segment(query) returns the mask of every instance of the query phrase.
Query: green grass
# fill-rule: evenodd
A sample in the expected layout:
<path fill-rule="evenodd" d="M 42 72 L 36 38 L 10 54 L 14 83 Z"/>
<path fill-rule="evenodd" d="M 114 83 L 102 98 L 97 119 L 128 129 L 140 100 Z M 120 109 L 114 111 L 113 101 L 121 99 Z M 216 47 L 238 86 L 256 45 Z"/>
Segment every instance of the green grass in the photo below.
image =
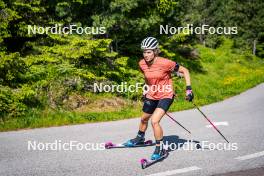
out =
<path fill-rule="evenodd" d="M 131 107 L 127 107 L 119 111 L 99 113 L 101 112 L 80 113 L 63 111 L 54 111 L 50 110 L 43 112 L 32 110 L 24 117 L 22 118 L 17 118 L 11 119 L 5 122 L 0 124 L 0 131 L 5 131 L 22 129 L 35 128 L 46 127 L 57 126 L 68 125 L 79 124 L 89 122 L 91 123 L 96 122 L 111 121 L 125 119 L 139 116 L 140 114 L 140 108 Z"/>
<path fill-rule="evenodd" d="M 201 73 L 197 72 L 191 72 L 192 85 L 195 96 L 195 102 L 199 105 L 204 105 L 223 100 L 229 97 L 233 96 L 242 92 L 263 82 L 264 82 L 264 60 L 250 55 L 245 55 L 235 54 L 231 52 L 231 41 L 227 40 L 220 48 L 215 49 L 211 49 L 198 45 L 197 47 L 200 52 L 202 69 L 205 71 Z M 19 129 L 55 126 L 92 122 L 111 121 L 131 118 L 140 116 L 142 103 L 138 102 L 136 106 L 129 106 L 117 111 L 107 112 L 92 112 L 88 113 L 82 112 L 71 112 L 56 110 L 45 110 L 31 109 L 25 117 L 11 119 L 4 122 L 0 122 L 0 131 L 16 130 Z M 191 108 L 193 107 L 191 103 L 185 101 L 184 98 L 185 79 L 173 78 L 177 94 L 176 99 L 170 109 L 170 111 L 178 111 Z M 96 99 L 96 95 L 91 98 Z"/>

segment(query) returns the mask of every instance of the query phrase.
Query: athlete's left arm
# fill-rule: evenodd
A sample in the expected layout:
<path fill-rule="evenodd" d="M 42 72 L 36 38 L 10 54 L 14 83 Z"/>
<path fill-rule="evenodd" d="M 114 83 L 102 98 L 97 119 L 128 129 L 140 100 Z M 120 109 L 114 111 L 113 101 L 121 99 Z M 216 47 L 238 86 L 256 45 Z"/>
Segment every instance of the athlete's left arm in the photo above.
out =
<path fill-rule="evenodd" d="M 190 78 L 190 74 L 188 69 L 182 66 L 178 66 L 178 72 L 183 75 L 184 79 L 185 77 L 186 85 L 186 100 L 190 101 L 191 103 L 192 99 L 193 101 L 194 95 L 192 91 Z"/>
<path fill-rule="evenodd" d="M 190 76 L 189 71 L 188 69 L 182 66 L 178 66 L 178 70 L 174 70 L 177 71 L 181 74 L 183 74 L 183 78 L 184 77 L 186 82 L 186 86 L 191 86 Z"/>

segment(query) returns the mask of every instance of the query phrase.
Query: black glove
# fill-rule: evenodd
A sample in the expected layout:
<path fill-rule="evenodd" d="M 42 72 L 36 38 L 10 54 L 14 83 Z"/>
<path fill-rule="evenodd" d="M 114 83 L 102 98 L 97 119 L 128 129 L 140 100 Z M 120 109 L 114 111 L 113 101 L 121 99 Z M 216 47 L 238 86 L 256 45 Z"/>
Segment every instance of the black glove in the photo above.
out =
<path fill-rule="evenodd" d="M 186 86 L 186 98 L 185 99 L 190 102 L 192 102 L 193 98 L 194 98 L 194 94 L 193 94 L 191 86 Z"/>

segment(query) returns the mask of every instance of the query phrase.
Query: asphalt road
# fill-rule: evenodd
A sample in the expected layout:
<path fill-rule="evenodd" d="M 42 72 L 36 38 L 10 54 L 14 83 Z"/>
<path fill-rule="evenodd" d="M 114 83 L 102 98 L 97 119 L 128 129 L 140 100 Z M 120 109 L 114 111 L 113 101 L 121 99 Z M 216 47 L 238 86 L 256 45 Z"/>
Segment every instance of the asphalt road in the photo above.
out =
<path fill-rule="evenodd" d="M 237 96 L 228 99 L 224 101 L 201 107 L 201 109 L 213 121 L 230 142 L 229 146 L 223 139 L 214 129 L 209 127 L 209 123 L 204 118 L 196 109 L 172 113 L 173 117 L 191 131 L 191 135 L 187 133 L 181 128 L 167 117 L 164 117 L 161 123 L 164 130 L 165 141 L 169 142 L 171 149 L 168 158 L 147 168 L 142 171 L 139 161 L 142 158 L 149 158 L 155 146 L 139 148 L 112 149 L 104 150 L 101 143 L 108 141 L 115 143 L 121 143 L 130 138 L 134 137 L 138 129 L 139 118 L 119 121 L 47 128 L 0 133 L 0 176 L 11 175 L 73 175 L 124 176 L 129 175 L 133 176 L 150 175 L 160 176 L 173 175 L 264 175 L 263 169 L 264 165 L 264 96 L 264 83 Z M 146 135 L 148 139 L 153 139 L 153 133 L 150 125 Z M 189 147 L 200 142 L 202 149 L 198 149 Z M 72 149 L 69 148 L 69 143 L 72 143 Z M 86 149 L 78 150 L 82 147 L 86 147 Z M 65 150 L 58 146 L 63 145 Z M 74 145 L 78 144 L 79 148 Z"/>

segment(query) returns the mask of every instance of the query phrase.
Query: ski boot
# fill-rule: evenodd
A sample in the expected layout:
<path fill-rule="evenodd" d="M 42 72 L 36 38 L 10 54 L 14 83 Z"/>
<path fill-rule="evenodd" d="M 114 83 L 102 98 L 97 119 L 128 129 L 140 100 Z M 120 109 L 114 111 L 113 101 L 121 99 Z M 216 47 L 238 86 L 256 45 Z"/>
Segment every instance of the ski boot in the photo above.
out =
<path fill-rule="evenodd" d="M 151 156 L 151 160 L 158 160 L 162 158 L 163 156 L 167 154 L 166 150 L 164 148 L 160 149 L 160 147 L 156 147 L 155 150 Z"/>
<path fill-rule="evenodd" d="M 134 138 L 129 140 L 122 145 L 129 147 L 133 147 L 137 145 L 144 145 L 145 138 L 138 135 Z"/>

